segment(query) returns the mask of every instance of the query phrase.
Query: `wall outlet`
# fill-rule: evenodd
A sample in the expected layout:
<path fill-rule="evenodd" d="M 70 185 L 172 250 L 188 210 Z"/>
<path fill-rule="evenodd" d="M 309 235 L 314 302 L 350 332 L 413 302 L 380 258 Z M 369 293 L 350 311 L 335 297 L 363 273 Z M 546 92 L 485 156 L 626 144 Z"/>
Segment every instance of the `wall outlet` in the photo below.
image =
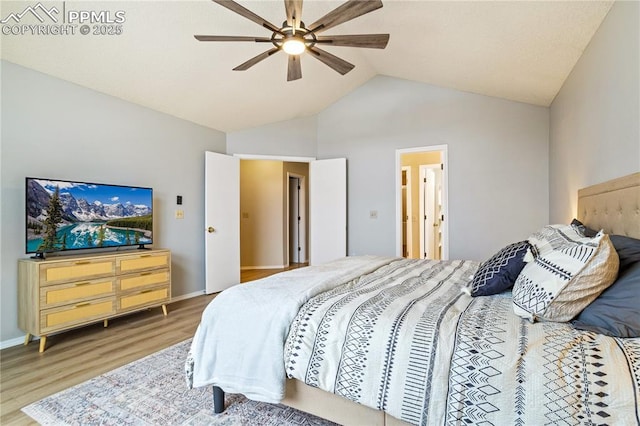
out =
<path fill-rule="evenodd" d="M 184 211 L 182 210 L 176 210 L 175 213 L 175 218 L 178 219 L 184 219 Z"/>
<path fill-rule="evenodd" d="M 378 211 L 376 210 L 371 210 L 370 213 L 370 219 L 377 219 L 378 217 Z"/>

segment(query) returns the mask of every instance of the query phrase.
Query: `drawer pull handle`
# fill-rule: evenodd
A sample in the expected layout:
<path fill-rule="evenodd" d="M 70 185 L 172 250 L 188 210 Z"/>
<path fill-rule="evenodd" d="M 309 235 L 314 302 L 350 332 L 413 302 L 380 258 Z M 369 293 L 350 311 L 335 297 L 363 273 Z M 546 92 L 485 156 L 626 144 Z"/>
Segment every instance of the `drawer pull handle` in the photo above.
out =
<path fill-rule="evenodd" d="M 82 303 L 75 305 L 75 308 L 78 308 L 88 306 L 92 303 L 89 302 L 84 302 L 86 303 Z"/>
<path fill-rule="evenodd" d="M 145 254 L 147 255 L 140 255 L 140 259 L 141 258 L 151 257 L 153 255 L 149 254 Z"/>
<path fill-rule="evenodd" d="M 141 273 L 140 276 L 146 276 L 151 275 L 151 272 L 143 272 L 145 273 Z"/>
<path fill-rule="evenodd" d="M 145 290 L 140 292 L 140 294 L 143 294 L 152 292 L 154 290 L 148 289 L 150 290 Z"/>
<path fill-rule="evenodd" d="M 90 282 L 88 281 L 85 282 L 77 283 L 76 282 L 75 286 L 82 286 L 90 284 Z"/>
<path fill-rule="evenodd" d="M 76 261 L 75 264 L 78 265 L 84 265 L 89 264 L 92 262 L 90 261 Z"/>

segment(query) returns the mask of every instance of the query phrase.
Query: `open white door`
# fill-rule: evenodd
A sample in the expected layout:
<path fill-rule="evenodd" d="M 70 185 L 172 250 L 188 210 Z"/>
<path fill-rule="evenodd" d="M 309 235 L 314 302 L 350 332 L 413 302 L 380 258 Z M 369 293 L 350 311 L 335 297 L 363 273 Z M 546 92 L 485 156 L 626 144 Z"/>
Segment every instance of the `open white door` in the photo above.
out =
<path fill-rule="evenodd" d="M 206 294 L 219 292 L 240 282 L 240 160 L 235 157 L 206 151 L 205 156 L 205 266 Z"/>
<path fill-rule="evenodd" d="M 346 213 L 347 209 L 346 164 L 346 158 L 312 161 L 309 165 L 309 187 L 310 265 L 320 264 L 346 256 L 347 242 L 347 234 Z"/>

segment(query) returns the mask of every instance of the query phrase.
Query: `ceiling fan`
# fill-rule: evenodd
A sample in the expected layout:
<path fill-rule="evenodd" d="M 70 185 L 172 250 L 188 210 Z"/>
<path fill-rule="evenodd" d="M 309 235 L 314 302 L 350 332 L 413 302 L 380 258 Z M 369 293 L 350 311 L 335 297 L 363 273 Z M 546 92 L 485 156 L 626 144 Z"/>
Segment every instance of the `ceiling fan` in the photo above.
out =
<path fill-rule="evenodd" d="M 271 43 L 274 47 L 260 54 L 237 66 L 232 70 L 241 71 L 246 70 L 281 50 L 288 54 L 288 64 L 287 81 L 296 80 L 302 78 L 300 55 L 305 52 L 343 75 L 354 69 L 354 65 L 318 47 L 318 45 L 329 46 L 340 46 L 385 49 L 389 39 L 389 34 L 379 34 L 320 36 L 319 33 L 382 7 L 382 0 L 349 0 L 306 27 L 301 20 L 302 0 L 284 0 L 286 13 L 286 19 L 280 28 L 254 13 L 232 0 L 212 0 L 271 31 L 271 37 L 195 35 L 196 39 L 200 41 L 251 41 L 259 43 Z"/>

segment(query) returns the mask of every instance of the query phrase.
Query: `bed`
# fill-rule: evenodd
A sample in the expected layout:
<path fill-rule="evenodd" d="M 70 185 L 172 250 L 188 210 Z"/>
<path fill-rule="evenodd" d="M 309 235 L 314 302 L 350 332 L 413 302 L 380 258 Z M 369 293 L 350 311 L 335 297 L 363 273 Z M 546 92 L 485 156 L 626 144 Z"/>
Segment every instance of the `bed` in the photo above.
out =
<path fill-rule="evenodd" d="M 346 258 L 322 265 L 299 269 L 228 289 L 217 296 L 205 310 L 185 366 L 189 387 L 213 386 L 215 412 L 224 410 L 224 392 L 243 394 L 252 399 L 285 404 L 342 424 L 371 425 L 430 424 L 640 424 L 640 333 L 640 285 L 640 172 L 579 191 L 577 219 L 571 224 L 544 227 L 524 240 L 509 245 L 483 263 L 468 261 L 428 261 L 370 256 Z"/>

